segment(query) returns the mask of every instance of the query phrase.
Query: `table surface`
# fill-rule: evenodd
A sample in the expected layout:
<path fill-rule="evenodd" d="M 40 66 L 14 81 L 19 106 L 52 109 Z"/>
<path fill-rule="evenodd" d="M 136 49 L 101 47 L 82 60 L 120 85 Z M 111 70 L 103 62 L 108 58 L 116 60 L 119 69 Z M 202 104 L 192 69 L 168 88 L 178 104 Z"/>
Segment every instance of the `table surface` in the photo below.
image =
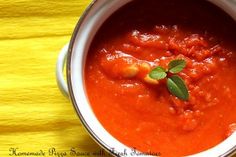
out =
<path fill-rule="evenodd" d="M 75 25 L 82 13 L 92 0 L 0 0 L 0 95 L 0 157 L 7 157 L 14 153 L 21 153 L 21 156 L 30 156 L 23 152 L 45 152 L 45 156 L 63 156 L 64 152 L 70 157 L 70 149 L 75 149 L 78 153 L 87 152 L 95 152 L 101 149 L 91 138 L 81 124 L 77 115 L 68 99 L 61 95 L 56 83 L 55 76 L 55 66 L 59 51 L 63 45 L 69 41 Z M 57 153 L 49 155 L 48 149 L 55 148 Z M 11 150 L 16 148 L 16 152 Z"/>

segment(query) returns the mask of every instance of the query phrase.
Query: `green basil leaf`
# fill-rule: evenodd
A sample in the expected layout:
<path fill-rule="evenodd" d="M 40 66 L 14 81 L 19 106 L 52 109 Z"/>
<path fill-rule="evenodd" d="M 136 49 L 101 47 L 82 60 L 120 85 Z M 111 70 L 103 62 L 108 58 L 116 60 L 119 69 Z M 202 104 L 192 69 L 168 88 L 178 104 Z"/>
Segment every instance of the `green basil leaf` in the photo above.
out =
<path fill-rule="evenodd" d="M 149 76 L 153 79 L 159 80 L 164 79 L 167 75 L 166 70 L 160 66 L 158 66 L 152 70 L 149 74 Z"/>
<path fill-rule="evenodd" d="M 171 77 L 167 79 L 167 85 L 169 92 L 176 96 L 177 97 L 183 100 L 188 100 L 189 96 L 188 90 L 184 82 L 181 77 L 177 76 L 178 75 L 175 75 L 171 76 Z"/>
<path fill-rule="evenodd" d="M 176 59 L 178 60 L 174 60 L 169 63 L 168 68 L 169 72 L 173 73 L 175 73 L 173 74 L 178 73 L 183 70 L 186 65 L 186 61 L 182 59 Z"/>

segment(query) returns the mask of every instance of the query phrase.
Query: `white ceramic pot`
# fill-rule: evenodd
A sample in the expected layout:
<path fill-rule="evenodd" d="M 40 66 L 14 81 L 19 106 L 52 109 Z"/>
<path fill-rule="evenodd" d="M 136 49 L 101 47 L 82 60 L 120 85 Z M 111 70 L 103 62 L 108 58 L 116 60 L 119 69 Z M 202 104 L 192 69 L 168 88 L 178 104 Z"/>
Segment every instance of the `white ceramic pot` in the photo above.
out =
<path fill-rule="evenodd" d="M 86 10 L 76 26 L 72 37 L 69 45 L 66 45 L 62 50 L 60 54 L 58 59 L 56 72 L 57 76 L 57 80 L 59 87 L 64 95 L 69 96 L 78 114 L 80 119 L 87 130 L 93 138 L 99 144 L 108 151 L 115 156 L 123 156 L 116 153 L 120 152 L 124 152 L 125 149 L 128 155 L 132 152 L 132 148 L 130 148 L 120 142 L 109 134 L 103 127 L 97 119 L 90 106 L 88 99 L 86 95 L 86 91 L 84 81 L 84 70 L 86 57 L 91 43 L 96 33 L 105 20 L 113 13 L 126 4 L 133 0 L 94 0 Z M 200 153 L 189 156 L 191 157 L 222 157 L 231 156 L 236 149 L 236 132 L 228 138 L 222 142 L 218 145 L 210 149 Z M 236 21 L 236 0 L 209 0 L 210 2 L 219 7 L 228 14 Z M 66 69 L 67 73 L 67 85 L 63 79 L 63 68 L 66 56 L 67 56 L 67 65 Z M 142 155 L 138 155 L 138 157 L 142 157 Z"/>

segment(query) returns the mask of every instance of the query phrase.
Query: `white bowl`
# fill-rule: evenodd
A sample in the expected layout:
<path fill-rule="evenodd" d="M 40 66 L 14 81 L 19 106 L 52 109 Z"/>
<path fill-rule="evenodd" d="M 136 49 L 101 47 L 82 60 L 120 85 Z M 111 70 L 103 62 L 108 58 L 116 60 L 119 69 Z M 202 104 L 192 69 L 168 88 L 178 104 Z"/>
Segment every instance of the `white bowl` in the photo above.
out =
<path fill-rule="evenodd" d="M 57 65 L 57 72 L 58 84 L 60 88 L 65 95 L 68 95 L 68 90 L 69 88 L 69 95 L 72 102 L 83 124 L 90 134 L 97 142 L 99 144 L 108 151 L 115 156 L 123 156 L 117 154 L 120 152 L 124 152 L 125 149 L 128 155 L 132 152 L 132 149 L 125 145 L 120 142 L 108 133 L 100 123 L 93 112 L 86 95 L 86 90 L 84 80 L 84 72 L 86 57 L 91 43 L 96 33 L 107 18 L 113 13 L 126 4 L 133 0 L 94 0 L 87 9 L 82 16 L 79 21 L 75 29 L 72 37 L 70 42 L 69 49 L 67 44 L 64 48 L 60 56 L 59 57 Z M 228 138 L 222 142 L 218 145 L 212 148 L 197 154 L 191 155 L 191 157 L 223 157 L 232 155 L 236 148 L 236 132 Z M 236 0 L 208 0 L 213 4 L 217 6 L 227 13 L 236 21 Z M 63 81 L 63 77 L 62 72 L 64 61 L 67 52 L 67 48 L 68 50 L 67 65 L 67 75 L 68 89 L 66 83 Z M 138 157 L 146 156 L 148 155 L 138 155 Z M 137 157 L 134 154 L 133 157 Z"/>

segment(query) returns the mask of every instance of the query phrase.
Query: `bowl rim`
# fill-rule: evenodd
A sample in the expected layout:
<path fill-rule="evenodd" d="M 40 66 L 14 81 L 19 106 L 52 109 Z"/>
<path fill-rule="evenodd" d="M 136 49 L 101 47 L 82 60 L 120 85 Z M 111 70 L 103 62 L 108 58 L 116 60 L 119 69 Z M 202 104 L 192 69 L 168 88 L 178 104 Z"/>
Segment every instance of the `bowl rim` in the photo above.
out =
<path fill-rule="evenodd" d="M 89 13 L 94 7 L 94 5 L 100 0 L 92 0 L 92 1 L 85 10 L 79 19 L 75 27 L 70 40 L 69 45 L 67 56 L 66 69 L 66 75 L 68 88 L 69 94 L 70 99 L 77 114 L 84 127 L 92 138 L 98 144 L 104 149 L 108 152 L 112 154 L 114 156 L 119 156 L 121 155 L 117 155 L 114 151 L 111 151 L 110 146 L 107 146 L 105 142 L 97 135 L 94 132 L 87 123 L 79 109 L 72 86 L 72 79 L 71 77 L 72 69 L 71 65 L 72 59 L 73 50 L 75 45 L 75 41 L 77 37 L 77 35 L 80 29 L 82 24 L 83 24 L 85 19 Z M 228 151 L 224 152 L 220 155 L 217 157 L 226 157 L 234 154 L 236 149 L 236 144 L 235 146 L 230 148 Z M 224 10 L 218 5 L 212 2 L 213 0 L 204 0 L 207 1 L 219 8 L 225 12 L 229 15 L 229 13 Z M 193 154 L 188 157 L 194 155 L 196 154 Z M 231 16 L 230 14 L 231 18 L 234 18 Z"/>
<path fill-rule="evenodd" d="M 94 5 L 100 0 L 92 0 L 92 2 L 87 6 L 85 10 L 80 17 L 75 27 L 70 40 L 69 43 L 66 62 L 66 74 L 69 97 L 78 116 L 81 122 L 86 130 L 95 142 L 108 152 L 112 154 L 113 156 L 117 156 L 117 154 L 113 151 L 106 145 L 104 141 L 97 136 L 87 123 L 83 116 L 82 115 L 76 101 L 74 92 L 72 88 L 71 68 L 72 56 L 74 46 L 77 35 L 79 30 L 80 30 L 81 26 L 85 20 L 85 19 L 89 13 L 94 7 Z"/>

